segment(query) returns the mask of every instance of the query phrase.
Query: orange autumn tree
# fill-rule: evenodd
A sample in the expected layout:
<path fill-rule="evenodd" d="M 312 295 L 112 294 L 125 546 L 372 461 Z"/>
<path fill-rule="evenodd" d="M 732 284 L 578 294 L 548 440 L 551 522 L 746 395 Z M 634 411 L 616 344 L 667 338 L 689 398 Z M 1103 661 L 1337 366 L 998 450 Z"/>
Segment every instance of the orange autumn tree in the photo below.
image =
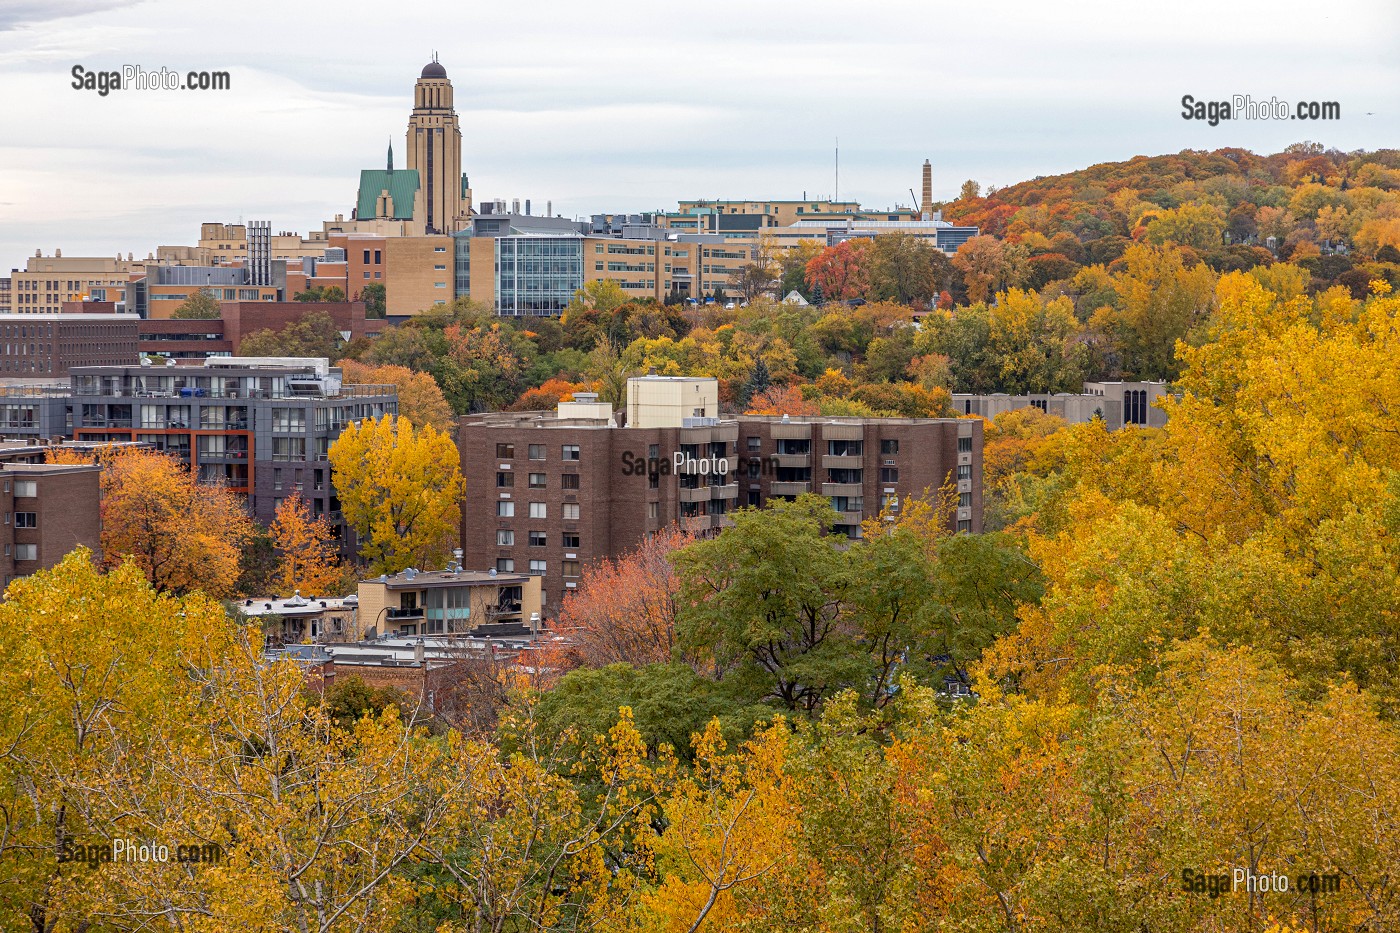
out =
<path fill-rule="evenodd" d="M 584 382 L 571 382 L 561 377 L 555 377 L 545 381 L 540 386 L 524 391 L 510 408 L 516 411 L 539 411 L 553 409 L 561 402 L 571 401 L 575 392 L 590 391 L 598 391 L 593 384 Z"/>
<path fill-rule="evenodd" d="M 670 662 L 675 645 L 679 584 L 669 556 L 692 541 L 694 536 L 672 525 L 654 534 L 617 560 L 604 560 L 589 567 L 578 588 L 567 594 L 560 612 L 560 629 L 569 630 L 574 642 L 573 652 L 578 661 L 591 668 L 621 662 L 637 666 Z"/>
<path fill-rule="evenodd" d="M 398 413 L 417 426 L 430 425 L 439 431 L 448 432 L 453 425 L 453 413 L 441 390 L 431 375 L 396 365 L 371 366 L 349 359 L 340 361 L 344 382 L 348 384 L 385 384 L 394 386 L 397 391 Z"/>
<path fill-rule="evenodd" d="M 102 547 L 107 567 L 129 561 L 135 563 L 158 590 L 181 596 L 199 590 L 217 599 L 234 595 L 242 550 L 254 529 L 240 498 L 222 486 L 198 484 L 181 462 L 160 452 L 133 449 L 106 458 L 102 475 Z"/>
<path fill-rule="evenodd" d="M 791 416 L 811 416 L 820 414 L 819 405 L 814 401 L 806 399 L 796 386 L 774 386 L 754 395 L 746 414 L 778 416 L 785 414 Z"/>
<path fill-rule="evenodd" d="M 281 592 L 292 593 L 299 590 L 308 595 L 335 592 L 343 587 L 345 573 L 339 563 L 331 527 L 325 517 L 312 517 L 307 501 L 297 492 L 280 503 L 269 531 L 274 546 L 281 558 L 276 579 Z"/>

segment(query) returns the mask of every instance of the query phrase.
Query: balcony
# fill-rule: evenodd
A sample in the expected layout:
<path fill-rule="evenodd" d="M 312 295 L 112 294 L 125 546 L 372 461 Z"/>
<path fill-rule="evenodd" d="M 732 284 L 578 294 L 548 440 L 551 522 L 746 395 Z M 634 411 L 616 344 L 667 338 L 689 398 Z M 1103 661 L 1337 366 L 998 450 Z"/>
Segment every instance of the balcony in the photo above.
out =
<path fill-rule="evenodd" d="M 728 483 L 720 485 L 712 485 L 708 487 L 711 499 L 720 500 L 732 500 L 737 499 L 738 491 L 738 483 Z"/>
<path fill-rule="evenodd" d="M 770 459 L 776 467 L 799 468 L 806 468 L 811 466 L 811 458 L 810 454 L 787 454 L 778 453 L 771 455 Z"/>
<path fill-rule="evenodd" d="M 386 618 L 393 621 L 402 620 L 411 620 L 422 619 L 424 616 L 424 611 L 422 607 L 406 608 L 395 608 L 391 607 L 386 610 Z"/>
<path fill-rule="evenodd" d="M 711 487 L 702 485 L 693 488 L 689 488 L 682 486 L 679 490 L 679 501 L 690 503 L 708 501 L 711 497 L 710 491 Z"/>
<path fill-rule="evenodd" d="M 822 455 L 822 467 L 828 469 L 859 469 L 863 467 L 863 457 L 859 455 Z"/>
<path fill-rule="evenodd" d="M 810 423 L 772 423 L 769 427 L 770 436 L 775 439 L 810 439 L 812 435 L 812 427 Z"/>
<path fill-rule="evenodd" d="M 864 486 L 860 483 L 821 483 L 822 495 L 827 497 L 852 496 L 859 496 L 863 494 Z"/>
<path fill-rule="evenodd" d="M 713 527 L 714 517 L 707 515 L 684 517 L 680 517 L 679 521 L 681 528 L 689 532 L 698 533 L 710 530 Z"/>
<path fill-rule="evenodd" d="M 863 519 L 863 512 L 859 511 L 847 511 L 843 512 L 839 512 L 840 518 L 838 524 L 853 525 L 858 525 L 862 523 Z"/>
<path fill-rule="evenodd" d="M 797 496 L 811 491 L 811 482 L 783 482 L 775 481 L 770 484 L 770 495 L 779 496 Z"/>

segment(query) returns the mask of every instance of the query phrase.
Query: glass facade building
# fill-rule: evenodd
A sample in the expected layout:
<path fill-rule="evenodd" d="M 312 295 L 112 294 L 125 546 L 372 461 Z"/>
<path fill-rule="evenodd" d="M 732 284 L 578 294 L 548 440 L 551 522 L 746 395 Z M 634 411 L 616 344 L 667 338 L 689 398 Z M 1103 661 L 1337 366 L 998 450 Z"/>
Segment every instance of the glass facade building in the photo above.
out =
<path fill-rule="evenodd" d="M 511 236 L 496 238 L 496 280 L 497 312 L 502 315 L 519 316 L 557 316 L 563 311 L 584 283 L 583 266 L 583 238 L 571 236 Z"/>

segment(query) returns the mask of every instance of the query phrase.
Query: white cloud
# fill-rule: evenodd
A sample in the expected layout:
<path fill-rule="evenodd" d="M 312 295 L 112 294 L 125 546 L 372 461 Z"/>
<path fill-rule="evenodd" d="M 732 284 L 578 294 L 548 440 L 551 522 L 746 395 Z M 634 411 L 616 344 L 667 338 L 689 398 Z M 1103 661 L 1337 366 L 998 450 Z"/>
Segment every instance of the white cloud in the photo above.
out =
<path fill-rule="evenodd" d="M 1305 137 L 1346 149 L 1382 147 L 1400 137 L 1400 65 L 1391 48 L 1400 13 L 1390 0 L 1370 0 L 1338 14 L 1298 0 L 1259 6 L 1188 0 L 1165 8 L 1094 0 L 1072 7 L 1022 0 L 957 5 L 904 0 L 859 4 L 833 0 L 719 0 L 686 6 L 629 0 L 465 5 L 438 0 L 387 14 L 382 4 L 296 5 L 250 0 L 226 11 L 172 1 L 59 3 L 18 0 L 0 12 L 0 93 L 7 130 L 0 138 L 0 269 L 18 264 L 37 247 L 103 255 L 193 241 L 199 221 L 265 217 L 278 229 L 306 230 L 351 207 L 359 168 L 379 165 L 391 136 L 400 159 L 413 82 L 434 46 L 452 78 L 465 130 L 464 161 L 477 197 L 525 197 L 567 213 L 653 209 L 695 196 L 774 197 L 833 194 L 832 145 L 841 137 L 841 193 L 879 207 L 908 199 L 924 157 L 933 159 L 937 193 L 949 197 L 965 177 L 1002 184 L 1136 155 L 1235 145 L 1268 152 Z M 1206 126 L 1181 120 L 1178 101 L 1185 92 L 1204 98 L 1241 94 L 1341 101 L 1345 120 L 1304 128 L 1289 123 Z M 230 71 L 232 91 L 96 95 L 69 87 L 73 64 L 118 69 L 124 64 Z"/>

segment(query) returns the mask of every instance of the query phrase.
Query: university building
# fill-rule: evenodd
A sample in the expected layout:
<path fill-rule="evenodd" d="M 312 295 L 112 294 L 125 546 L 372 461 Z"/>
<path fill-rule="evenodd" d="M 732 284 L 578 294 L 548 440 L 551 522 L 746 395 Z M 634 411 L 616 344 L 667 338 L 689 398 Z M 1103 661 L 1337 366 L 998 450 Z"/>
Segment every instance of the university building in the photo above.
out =
<path fill-rule="evenodd" d="M 543 610 L 549 615 L 592 560 L 621 556 L 650 534 L 676 522 L 703 535 L 728 526 L 732 510 L 811 492 L 827 498 L 841 517 L 834 533 L 860 537 L 861 523 L 885 510 L 897 511 L 903 502 L 955 485 L 959 500 L 950 522 L 954 530 L 981 531 L 982 422 L 978 419 L 910 419 L 814 417 L 719 416 L 717 385 L 713 379 L 648 376 L 629 380 L 625 417 L 586 392 L 552 412 L 501 412 L 461 417 L 457 439 L 468 496 L 464 511 L 461 543 L 467 565 L 541 577 Z"/>

